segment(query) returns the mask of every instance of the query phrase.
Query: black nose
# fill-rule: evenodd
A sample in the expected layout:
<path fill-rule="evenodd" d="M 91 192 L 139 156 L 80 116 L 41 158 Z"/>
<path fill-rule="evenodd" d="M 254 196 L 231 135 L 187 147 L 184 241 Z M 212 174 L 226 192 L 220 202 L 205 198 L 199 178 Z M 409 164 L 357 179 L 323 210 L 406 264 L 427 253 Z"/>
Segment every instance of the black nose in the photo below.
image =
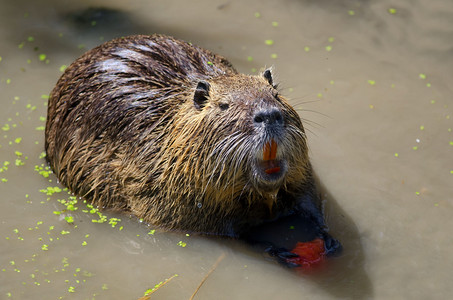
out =
<path fill-rule="evenodd" d="M 268 126 L 277 125 L 283 125 L 283 116 L 280 110 L 276 108 L 271 108 L 269 109 L 263 109 L 256 112 L 253 119 L 255 124 L 258 125 L 264 125 Z"/>

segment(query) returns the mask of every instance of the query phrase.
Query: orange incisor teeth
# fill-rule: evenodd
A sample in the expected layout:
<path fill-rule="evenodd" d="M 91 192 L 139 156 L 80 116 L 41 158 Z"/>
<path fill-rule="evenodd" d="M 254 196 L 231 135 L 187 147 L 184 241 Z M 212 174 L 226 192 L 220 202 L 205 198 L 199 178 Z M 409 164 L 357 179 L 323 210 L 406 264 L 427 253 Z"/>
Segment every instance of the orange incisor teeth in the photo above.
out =
<path fill-rule="evenodd" d="M 263 160 L 265 161 L 274 160 L 276 159 L 277 151 L 277 144 L 272 138 L 272 140 L 264 145 L 263 152 Z"/>
<path fill-rule="evenodd" d="M 275 161 L 277 154 L 277 144 L 272 138 L 272 140 L 264 145 L 263 150 L 263 161 L 266 161 L 267 167 L 264 171 L 268 174 L 272 174 L 280 172 L 280 167 Z"/>
<path fill-rule="evenodd" d="M 277 167 L 267 169 L 264 171 L 268 174 L 272 174 L 280 172 L 280 167 L 277 166 Z"/>

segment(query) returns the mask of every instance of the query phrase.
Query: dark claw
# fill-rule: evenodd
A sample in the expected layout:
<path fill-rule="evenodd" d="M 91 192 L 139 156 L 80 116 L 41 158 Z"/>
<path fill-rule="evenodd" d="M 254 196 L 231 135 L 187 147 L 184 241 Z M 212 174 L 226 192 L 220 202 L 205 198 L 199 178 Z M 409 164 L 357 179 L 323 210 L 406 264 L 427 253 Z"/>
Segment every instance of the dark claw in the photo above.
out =
<path fill-rule="evenodd" d="M 326 232 L 323 237 L 324 241 L 325 249 L 326 256 L 336 256 L 342 253 L 342 246 L 340 242 L 332 237 L 328 234 Z"/>
<path fill-rule="evenodd" d="M 301 266 L 300 264 L 294 263 L 285 259 L 283 259 L 277 258 L 278 262 L 282 265 L 286 267 L 291 269 L 296 268 L 302 267 Z"/>
<path fill-rule="evenodd" d="M 300 265 L 292 262 L 288 259 L 300 257 L 296 254 L 288 251 L 287 249 L 283 248 L 276 248 L 272 246 L 265 249 L 265 252 L 269 253 L 269 255 L 276 258 L 279 263 L 289 268 L 293 268 L 300 267 Z"/>
<path fill-rule="evenodd" d="M 298 255 L 294 253 L 288 251 L 287 249 L 283 248 L 277 248 L 271 247 L 267 249 L 264 251 L 268 252 L 271 256 L 285 258 L 293 258 L 298 257 Z"/>

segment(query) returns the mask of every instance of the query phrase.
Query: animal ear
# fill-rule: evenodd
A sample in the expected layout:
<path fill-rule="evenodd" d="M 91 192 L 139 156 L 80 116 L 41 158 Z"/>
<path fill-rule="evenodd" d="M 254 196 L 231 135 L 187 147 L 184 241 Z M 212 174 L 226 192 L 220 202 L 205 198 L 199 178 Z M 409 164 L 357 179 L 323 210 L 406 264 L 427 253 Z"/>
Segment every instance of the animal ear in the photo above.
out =
<path fill-rule="evenodd" d="M 194 104 L 197 109 L 199 109 L 203 108 L 208 100 L 210 86 L 208 82 L 202 80 L 198 82 L 194 95 Z"/>
<path fill-rule="evenodd" d="M 274 86 L 273 78 L 271 69 L 267 69 L 263 72 L 263 76 L 268 82 L 271 86 Z"/>

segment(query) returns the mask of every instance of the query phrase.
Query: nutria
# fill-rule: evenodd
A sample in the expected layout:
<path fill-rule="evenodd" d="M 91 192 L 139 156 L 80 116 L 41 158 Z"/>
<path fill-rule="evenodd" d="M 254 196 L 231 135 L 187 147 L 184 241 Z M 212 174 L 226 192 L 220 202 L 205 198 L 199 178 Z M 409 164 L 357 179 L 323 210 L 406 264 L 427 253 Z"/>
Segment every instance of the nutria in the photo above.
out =
<path fill-rule="evenodd" d="M 62 184 L 99 207 L 128 211 L 149 223 L 169 229 L 236 237 L 245 235 L 256 226 L 288 216 L 298 214 L 311 217 L 322 238 L 329 237 L 329 246 L 339 244 L 327 235 L 308 155 L 305 132 L 299 115 L 279 92 L 269 69 L 258 75 L 251 76 L 238 73 L 225 58 L 188 43 L 163 35 L 145 36 L 141 35 L 116 39 L 92 49 L 71 64 L 60 78 L 49 99 L 45 146 L 48 162 Z"/>

